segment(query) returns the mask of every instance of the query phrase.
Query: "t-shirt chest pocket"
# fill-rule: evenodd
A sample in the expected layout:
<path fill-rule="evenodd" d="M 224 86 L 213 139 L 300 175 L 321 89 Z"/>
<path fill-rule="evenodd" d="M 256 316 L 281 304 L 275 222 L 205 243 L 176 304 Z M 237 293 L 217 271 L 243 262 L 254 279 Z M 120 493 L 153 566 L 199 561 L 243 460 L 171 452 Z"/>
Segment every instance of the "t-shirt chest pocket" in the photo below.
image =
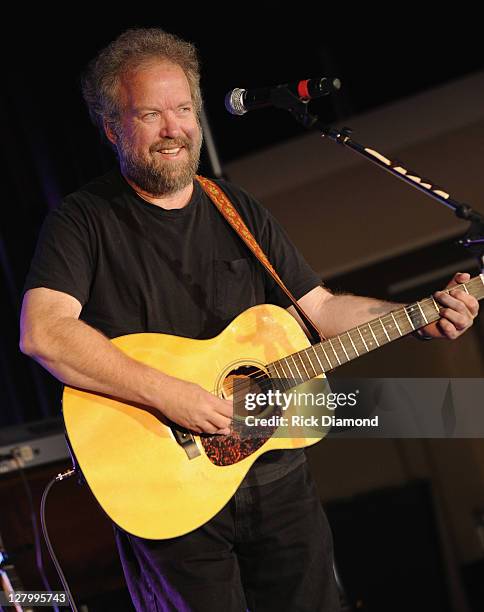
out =
<path fill-rule="evenodd" d="M 225 260 L 218 260 L 214 261 L 214 308 L 218 316 L 224 319 L 231 319 L 248 308 L 261 302 L 257 300 L 253 265 L 249 258 L 241 258 L 243 259 Z"/>

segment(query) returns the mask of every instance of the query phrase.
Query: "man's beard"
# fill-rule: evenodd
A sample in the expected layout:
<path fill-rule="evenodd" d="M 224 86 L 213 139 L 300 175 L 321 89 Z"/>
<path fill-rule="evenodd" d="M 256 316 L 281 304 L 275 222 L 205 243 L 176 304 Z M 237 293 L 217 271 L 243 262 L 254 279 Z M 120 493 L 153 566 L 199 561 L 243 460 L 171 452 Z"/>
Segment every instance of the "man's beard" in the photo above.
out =
<path fill-rule="evenodd" d="M 182 138 L 164 139 L 159 141 L 151 146 L 148 154 L 133 151 L 129 142 L 125 138 L 123 133 L 119 134 L 117 148 L 123 174 L 144 191 L 155 197 L 159 197 L 175 193 L 181 190 L 191 183 L 198 169 L 202 140 L 202 134 L 200 129 L 197 141 Z M 187 156 L 179 160 L 165 160 L 156 152 L 163 149 L 180 147 L 184 147 Z"/>

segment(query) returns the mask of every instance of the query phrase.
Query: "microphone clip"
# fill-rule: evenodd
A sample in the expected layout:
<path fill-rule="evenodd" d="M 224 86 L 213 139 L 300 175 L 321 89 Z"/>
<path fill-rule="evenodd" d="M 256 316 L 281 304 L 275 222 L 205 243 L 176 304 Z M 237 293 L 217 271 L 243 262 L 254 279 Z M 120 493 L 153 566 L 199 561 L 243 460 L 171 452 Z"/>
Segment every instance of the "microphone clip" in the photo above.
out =
<path fill-rule="evenodd" d="M 285 85 L 282 85 L 275 88 L 271 91 L 271 102 L 273 106 L 290 112 L 296 120 L 306 128 L 309 129 L 313 127 L 318 120 L 316 116 L 309 114 L 308 105 L 309 100 L 302 100 L 297 96 Z"/>

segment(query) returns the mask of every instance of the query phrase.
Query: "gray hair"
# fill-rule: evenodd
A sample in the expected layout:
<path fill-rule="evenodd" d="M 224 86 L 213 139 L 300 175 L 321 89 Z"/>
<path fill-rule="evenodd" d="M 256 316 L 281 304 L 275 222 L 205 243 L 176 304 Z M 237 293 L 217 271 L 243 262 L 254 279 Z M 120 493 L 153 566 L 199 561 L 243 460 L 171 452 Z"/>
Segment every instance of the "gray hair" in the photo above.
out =
<path fill-rule="evenodd" d="M 81 79 L 82 92 L 92 120 L 104 136 L 104 122 L 110 124 L 116 133 L 118 129 L 121 111 L 119 100 L 119 89 L 121 77 L 129 71 L 153 59 L 157 58 L 169 61 L 180 66 L 187 77 L 196 113 L 199 117 L 202 104 L 200 85 L 200 71 L 197 51 L 194 45 L 174 35 L 157 28 L 127 30 L 103 49 L 89 64 Z"/>

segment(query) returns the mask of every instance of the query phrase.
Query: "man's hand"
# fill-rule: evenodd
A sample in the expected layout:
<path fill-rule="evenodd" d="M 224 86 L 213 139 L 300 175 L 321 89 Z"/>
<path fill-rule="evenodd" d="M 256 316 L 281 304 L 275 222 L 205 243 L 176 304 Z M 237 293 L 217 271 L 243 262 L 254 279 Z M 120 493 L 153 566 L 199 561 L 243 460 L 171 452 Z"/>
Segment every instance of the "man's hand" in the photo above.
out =
<path fill-rule="evenodd" d="M 231 431 L 231 426 L 233 414 L 233 405 L 232 401 L 219 398 L 196 384 L 178 379 L 172 378 L 157 406 L 162 413 L 172 421 L 195 433 L 230 435 Z"/>
<path fill-rule="evenodd" d="M 474 319 L 478 315 L 479 305 L 477 299 L 460 289 L 451 291 L 447 293 L 439 291 L 434 294 L 434 298 L 439 305 L 445 307 L 440 312 L 441 319 L 424 327 L 420 331 L 422 336 L 437 338 L 455 339 L 462 335 L 472 324 Z M 448 289 L 467 281 L 470 280 L 470 275 L 466 273 L 457 273 L 445 288 Z"/>

